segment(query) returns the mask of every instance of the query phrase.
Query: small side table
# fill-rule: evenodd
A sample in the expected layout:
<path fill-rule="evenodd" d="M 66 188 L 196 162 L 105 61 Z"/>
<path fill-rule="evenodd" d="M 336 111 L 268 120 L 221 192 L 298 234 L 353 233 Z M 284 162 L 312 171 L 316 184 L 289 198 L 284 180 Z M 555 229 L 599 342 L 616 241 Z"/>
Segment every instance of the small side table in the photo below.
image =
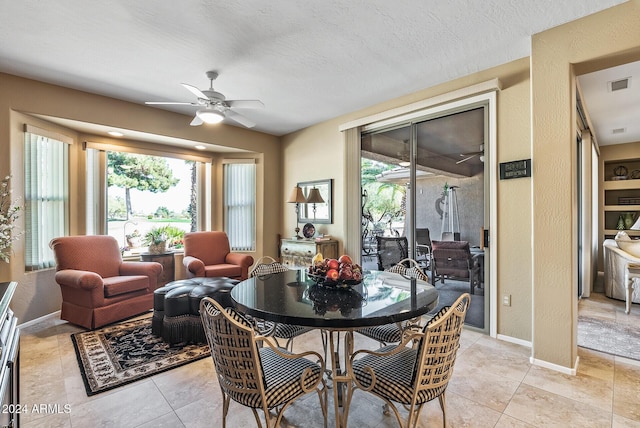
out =
<path fill-rule="evenodd" d="M 149 262 L 151 261 L 160 263 L 163 267 L 162 274 L 158 277 L 157 281 L 157 286 L 159 287 L 163 286 L 168 283 L 174 281 L 174 275 L 175 267 L 174 256 L 173 252 L 169 252 L 165 253 L 156 254 L 148 253 L 140 253 L 140 260 L 145 262 Z"/>
<path fill-rule="evenodd" d="M 640 278 L 640 264 L 628 264 L 627 267 L 627 272 L 625 284 L 626 294 L 625 298 L 626 302 L 625 313 L 628 314 L 630 313 L 632 297 L 633 289 L 633 278 Z"/>

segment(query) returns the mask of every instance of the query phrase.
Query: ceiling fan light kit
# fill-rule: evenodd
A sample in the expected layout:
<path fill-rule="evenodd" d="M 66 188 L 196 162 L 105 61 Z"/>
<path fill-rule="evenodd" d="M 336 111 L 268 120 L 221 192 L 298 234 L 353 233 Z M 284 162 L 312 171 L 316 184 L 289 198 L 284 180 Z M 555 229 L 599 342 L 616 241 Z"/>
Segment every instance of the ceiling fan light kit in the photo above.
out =
<path fill-rule="evenodd" d="M 211 124 L 216 124 L 221 122 L 226 118 L 230 119 L 246 127 L 251 128 L 255 126 L 254 122 L 234 110 L 237 108 L 263 108 L 264 104 L 258 100 L 227 100 L 223 94 L 213 89 L 213 81 L 218 77 L 218 73 L 214 71 L 208 71 L 206 74 L 210 81 L 210 87 L 206 90 L 201 90 L 194 86 L 186 83 L 180 84 L 198 98 L 195 102 L 152 101 L 144 103 L 148 105 L 189 105 L 199 107 L 204 107 L 197 110 L 195 116 L 189 125 L 194 126 L 198 126 L 204 123 Z"/>
<path fill-rule="evenodd" d="M 197 117 L 198 117 L 204 122 L 210 124 L 215 124 L 219 123 L 224 119 L 224 115 L 220 112 L 216 110 L 206 109 L 201 109 L 196 112 Z"/>

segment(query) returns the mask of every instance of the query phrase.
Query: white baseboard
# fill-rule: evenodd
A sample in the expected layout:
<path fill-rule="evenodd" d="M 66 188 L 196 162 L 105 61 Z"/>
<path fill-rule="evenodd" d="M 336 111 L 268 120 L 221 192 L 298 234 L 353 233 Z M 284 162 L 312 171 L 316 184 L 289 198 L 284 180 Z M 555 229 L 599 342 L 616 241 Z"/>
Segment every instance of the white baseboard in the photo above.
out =
<path fill-rule="evenodd" d="M 530 348 L 532 347 L 532 345 L 530 341 L 528 341 L 516 338 L 509 336 L 499 334 L 495 337 L 499 340 L 500 340 L 516 344 Z"/>
<path fill-rule="evenodd" d="M 31 326 L 54 317 L 59 319 L 61 311 L 59 310 L 55 312 L 23 323 L 18 325 L 18 327 L 23 328 Z"/>
<path fill-rule="evenodd" d="M 575 376 L 577 372 L 577 368 L 579 363 L 579 356 L 577 356 L 575 363 L 573 368 L 570 368 L 551 363 L 543 360 L 539 360 L 532 357 L 530 357 L 530 364 L 535 365 L 542 367 L 552 370 L 560 372 L 564 374 Z"/>

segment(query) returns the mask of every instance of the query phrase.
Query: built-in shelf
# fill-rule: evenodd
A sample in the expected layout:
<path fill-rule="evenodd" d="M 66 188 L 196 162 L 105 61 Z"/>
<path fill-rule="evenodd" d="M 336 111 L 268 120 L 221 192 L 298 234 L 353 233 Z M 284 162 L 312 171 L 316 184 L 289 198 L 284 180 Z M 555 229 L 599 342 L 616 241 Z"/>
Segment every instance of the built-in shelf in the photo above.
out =
<path fill-rule="evenodd" d="M 640 217 L 640 159 L 633 158 L 631 159 L 621 159 L 609 160 L 604 162 L 604 173 L 602 185 L 603 196 L 602 219 L 603 234 L 605 239 L 614 237 L 619 232 L 618 225 L 620 218 L 626 216 L 630 213 L 634 221 Z M 640 236 L 640 231 L 624 229 L 627 234 L 635 237 Z M 619 176 L 623 172 L 627 173 L 623 176 Z"/>

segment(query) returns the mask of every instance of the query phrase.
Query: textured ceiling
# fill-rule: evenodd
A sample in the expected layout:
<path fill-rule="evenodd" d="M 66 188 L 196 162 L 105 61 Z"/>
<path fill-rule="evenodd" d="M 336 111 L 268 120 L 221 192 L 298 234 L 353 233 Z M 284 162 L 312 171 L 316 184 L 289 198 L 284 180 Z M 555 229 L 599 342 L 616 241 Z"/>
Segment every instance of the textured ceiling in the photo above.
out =
<path fill-rule="evenodd" d="M 112 0 L 104 2 L 88 2 L 84 0 L 0 0 L 0 71 L 139 103 L 150 100 L 193 101 L 193 95 L 179 84 L 183 82 L 205 89 L 210 85 L 204 73 L 208 70 L 216 70 L 221 74 L 214 84 L 215 89 L 232 99 L 260 99 L 266 106 L 261 110 L 242 109 L 241 113 L 258 124 L 255 129 L 275 135 L 282 135 L 337 116 L 529 55 L 530 35 L 621 3 L 617 0 L 588 0 L 565 2 L 546 0 L 452 0 L 448 1 L 328 0 L 313 2 L 246 0 L 240 1 L 212 0 Z M 189 115 L 194 114 L 195 107 L 185 106 L 170 109 Z"/>
<path fill-rule="evenodd" d="M 640 141 L 640 61 L 639 61 L 579 76 L 578 80 L 583 92 L 583 105 L 590 115 L 598 144 L 603 145 L 619 144 Z M 628 78 L 628 87 L 624 89 L 611 91 L 611 82 L 619 81 Z"/>

